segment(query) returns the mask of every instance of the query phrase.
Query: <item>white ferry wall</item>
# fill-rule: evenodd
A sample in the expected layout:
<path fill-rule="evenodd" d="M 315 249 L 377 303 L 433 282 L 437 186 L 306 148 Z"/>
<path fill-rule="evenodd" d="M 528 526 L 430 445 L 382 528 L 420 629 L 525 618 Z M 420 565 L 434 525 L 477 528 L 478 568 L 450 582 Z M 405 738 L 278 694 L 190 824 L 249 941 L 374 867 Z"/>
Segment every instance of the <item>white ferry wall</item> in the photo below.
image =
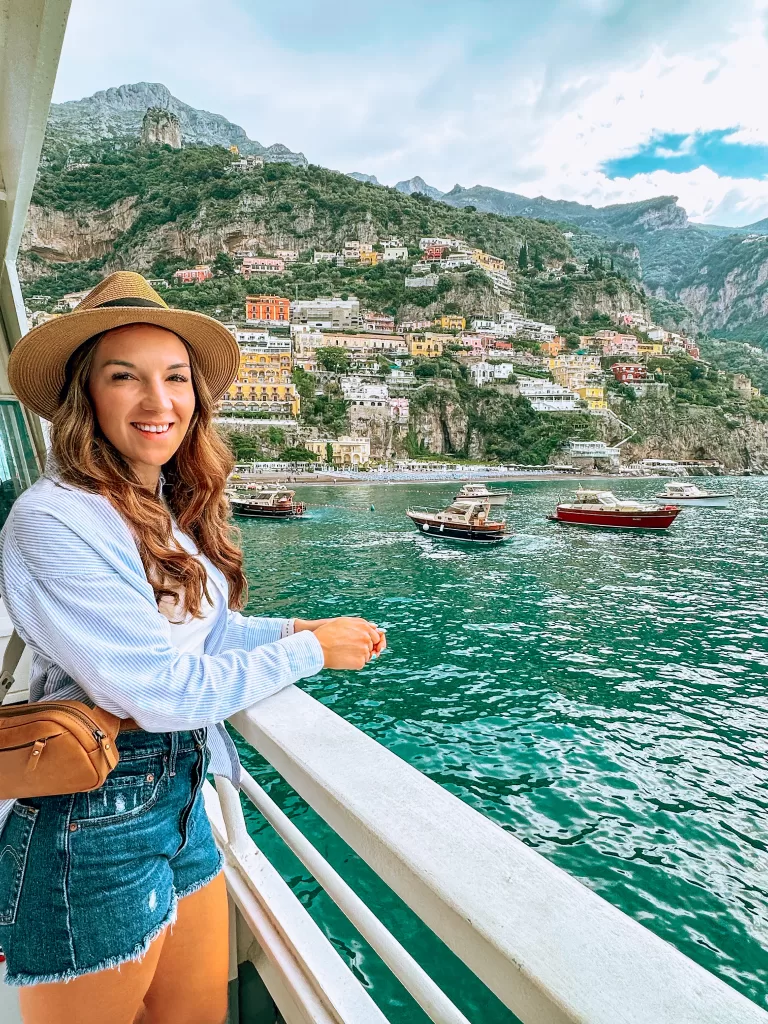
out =
<path fill-rule="evenodd" d="M 233 717 L 232 724 L 277 770 L 287 782 L 525 1024 L 768 1024 L 768 1014 L 470 807 L 295 686 Z M 229 783 L 218 779 L 216 789 L 206 782 L 205 800 L 215 837 L 224 853 L 231 919 L 231 976 L 235 990 L 238 964 L 252 964 L 288 1024 L 377 1024 L 398 1020 L 398 1010 L 379 1008 L 247 832 L 239 797 Z M 8 390 L 6 367 L 10 347 L 27 329 L 14 261 L 35 176 L 70 0 L 0 0 L 0 168 L 3 176 L 0 197 L 0 482 L 18 490 L 32 483 L 44 460 L 44 436 L 39 422 L 24 414 Z M 249 775 L 243 775 L 243 790 L 435 1023 L 469 1023 Z M 15 993 L 0 983 L 0 1022 L 14 1024 L 20 1021 Z M 231 1024 L 257 1024 L 274 1018 L 271 1012 L 240 1011 L 233 999 Z M 9 631 L 7 616 L 0 633 Z"/>

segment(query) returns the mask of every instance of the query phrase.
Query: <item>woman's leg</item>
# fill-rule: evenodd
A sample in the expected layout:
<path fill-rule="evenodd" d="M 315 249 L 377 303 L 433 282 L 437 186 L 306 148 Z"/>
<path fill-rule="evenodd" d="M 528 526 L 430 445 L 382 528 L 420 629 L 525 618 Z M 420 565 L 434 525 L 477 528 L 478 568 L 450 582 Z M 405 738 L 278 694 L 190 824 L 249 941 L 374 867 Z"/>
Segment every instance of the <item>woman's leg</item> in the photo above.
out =
<path fill-rule="evenodd" d="M 80 976 L 70 981 L 20 987 L 19 993 L 23 1024 L 133 1024 L 140 1016 L 145 996 L 152 982 L 169 929 L 167 927 L 151 945 L 145 956 L 140 960 L 126 962 L 118 967 Z"/>
<path fill-rule="evenodd" d="M 144 998 L 146 1012 L 141 1024 L 224 1024 L 227 1016 L 229 953 L 229 933 L 227 899 L 224 875 L 222 871 L 209 884 L 179 901 L 176 921 L 166 933 L 166 938 L 149 988 Z"/>

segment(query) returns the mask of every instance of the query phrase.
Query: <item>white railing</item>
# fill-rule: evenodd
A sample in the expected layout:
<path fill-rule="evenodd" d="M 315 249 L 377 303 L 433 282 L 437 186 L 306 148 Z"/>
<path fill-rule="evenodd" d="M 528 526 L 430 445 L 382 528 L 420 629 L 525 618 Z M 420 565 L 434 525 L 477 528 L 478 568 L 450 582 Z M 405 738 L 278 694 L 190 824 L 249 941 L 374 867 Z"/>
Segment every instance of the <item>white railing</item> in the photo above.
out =
<path fill-rule="evenodd" d="M 291 687 L 232 718 L 234 727 L 336 832 L 525 1024 L 752 1024 L 768 1024 L 768 1014 L 564 872 L 299 689 Z M 244 775 L 243 790 L 435 1022 L 463 1018 L 252 778 Z M 230 865 L 240 863 L 247 876 L 251 862 L 239 850 L 257 848 L 244 832 L 239 802 L 221 787 L 231 844 L 223 843 Z M 340 1021 L 380 1021 L 378 1016 L 340 1016 Z"/>

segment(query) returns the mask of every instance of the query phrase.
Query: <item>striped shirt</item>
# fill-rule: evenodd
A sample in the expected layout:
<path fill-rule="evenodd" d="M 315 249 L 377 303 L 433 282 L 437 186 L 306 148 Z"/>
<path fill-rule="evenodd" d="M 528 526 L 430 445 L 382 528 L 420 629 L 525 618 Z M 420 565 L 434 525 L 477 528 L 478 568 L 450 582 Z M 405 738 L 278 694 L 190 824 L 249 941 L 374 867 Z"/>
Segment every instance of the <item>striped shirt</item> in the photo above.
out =
<path fill-rule="evenodd" d="M 211 770 L 239 782 L 239 764 L 235 750 L 221 723 L 231 715 L 323 668 L 321 644 L 311 631 L 292 632 L 292 620 L 243 616 L 220 603 L 202 655 L 182 653 L 171 644 L 171 625 L 158 609 L 130 528 L 107 499 L 64 483 L 52 468 L 16 500 L 0 536 L 0 590 L 13 625 L 32 652 L 30 700 L 80 700 L 124 718 L 133 718 L 141 728 L 153 732 L 179 731 L 210 727 Z M 0 802 L 0 829 L 13 802 Z M 212 566 L 213 581 L 226 588 L 224 575 Z"/>

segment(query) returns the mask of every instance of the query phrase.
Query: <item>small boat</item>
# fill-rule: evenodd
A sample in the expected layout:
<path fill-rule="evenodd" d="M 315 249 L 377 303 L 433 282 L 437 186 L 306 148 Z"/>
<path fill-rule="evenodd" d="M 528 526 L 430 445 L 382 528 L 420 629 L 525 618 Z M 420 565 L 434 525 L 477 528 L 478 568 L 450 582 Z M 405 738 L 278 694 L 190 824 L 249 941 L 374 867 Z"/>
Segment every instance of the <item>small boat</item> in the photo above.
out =
<path fill-rule="evenodd" d="M 677 504 L 683 506 L 718 507 L 727 507 L 734 496 L 733 492 L 710 492 L 701 489 L 695 484 L 676 481 L 671 481 L 667 483 L 664 491 L 655 496 L 660 499 L 672 500 Z"/>
<path fill-rule="evenodd" d="M 502 506 L 506 504 L 507 498 L 513 493 L 508 491 L 491 491 L 485 483 L 466 483 L 454 498 L 454 501 L 462 501 L 470 499 L 479 499 L 488 500 L 492 506 Z"/>
<path fill-rule="evenodd" d="M 610 491 L 580 489 L 575 494 L 575 502 L 566 504 L 558 504 L 555 514 L 547 516 L 552 521 L 572 525 L 614 529 L 662 530 L 669 528 L 682 510 L 678 505 L 669 504 L 664 506 L 630 500 L 620 500 Z"/>
<path fill-rule="evenodd" d="M 230 496 L 230 505 L 234 516 L 279 519 L 299 518 L 305 515 L 306 507 L 305 503 L 295 501 L 295 491 L 280 486 L 266 486 L 261 488 L 256 488 L 251 492 L 245 494 L 237 492 Z"/>
<path fill-rule="evenodd" d="M 497 543 L 507 538 L 506 520 L 495 521 L 490 519 L 490 502 L 486 499 L 473 501 L 457 501 L 443 510 L 421 506 L 407 509 L 406 514 L 417 527 L 426 534 L 441 539 L 449 539 L 467 541 L 478 543 Z"/>

